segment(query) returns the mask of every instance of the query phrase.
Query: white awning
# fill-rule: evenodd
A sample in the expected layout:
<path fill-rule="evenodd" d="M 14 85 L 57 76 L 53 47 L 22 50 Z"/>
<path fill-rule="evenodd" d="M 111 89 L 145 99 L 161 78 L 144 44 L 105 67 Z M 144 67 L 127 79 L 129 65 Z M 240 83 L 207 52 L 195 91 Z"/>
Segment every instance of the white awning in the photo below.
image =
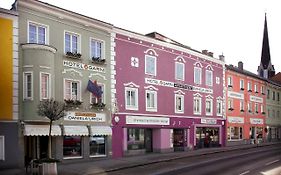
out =
<path fill-rule="evenodd" d="M 48 136 L 49 134 L 49 125 L 24 125 L 24 135 L 27 136 Z M 59 125 L 52 125 L 51 135 L 54 136 L 61 136 L 61 129 Z"/>
<path fill-rule="evenodd" d="M 111 127 L 107 126 L 91 126 L 90 129 L 90 135 L 94 136 L 95 135 L 112 135 L 112 131 Z"/>
<path fill-rule="evenodd" d="M 88 126 L 81 125 L 73 126 L 69 126 L 65 125 L 67 126 L 62 126 L 64 127 L 64 131 L 63 135 L 68 136 L 85 136 L 89 135 L 89 131 L 87 127 Z"/>

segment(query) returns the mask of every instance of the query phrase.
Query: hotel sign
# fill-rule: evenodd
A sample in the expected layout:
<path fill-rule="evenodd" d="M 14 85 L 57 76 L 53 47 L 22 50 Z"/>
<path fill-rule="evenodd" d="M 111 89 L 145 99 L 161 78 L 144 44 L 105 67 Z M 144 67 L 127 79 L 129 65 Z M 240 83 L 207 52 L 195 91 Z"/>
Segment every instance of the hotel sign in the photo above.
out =
<path fill-rule="evenodd" d="M 228 122 L 231 123 L 244 124 L 244 118 L 240 117 L 228 117 Z"/>
<path fill-rule="evenodd" d="M 168 87 L 180 89 L 192 91 L 204 93 L 207 93 L 212 94 L 213 92 L 213 90 L 211 89 L 199 87 L 193 86 L 192 85 L 176 83 L 168 81 L 160 80 L 149 78 L 145 78 L 145 83 L 153 85 Z"/>
<path fill-rule="evenodd" d="M 239 99 L 243 100 L 244 98 L 244 94 L 239 93 L 231 91 L 228 91 L 228 97 Z"/>
<path fill-rule="evenodd" d="M 263 119 L 251 118 L 250 119 L 250 123 L 253 124 L 263 124 Z"/>
<path fill-rule="evenodd" d="M 170 125 L 170 120 L 169 118 L 159 117 L 151 117 L 135 116 L 126 116 L 126 124 L 133 124 L 150 125 Z"/>
<path fill-rule="evenodd" d="M 250 95 L 250 101 L 259 103 L 263 103 L 263 98 L 255 96 Z"/>
<path fill-rule="evenodd" d="M 64 116 L 64 120 L 69 121 L 77 121 L 94 122 L 105 122 L 106 120 L 105 114 L 100 113 L 84 112 L 67 112 L 66 116 Z"/>
<path fill-rule="evenodd" d="M 63 60 L 63 66 L 77 69 L 92 71 L 97 72 L 105 73 L 105 68 L 101 67 L 99 67 L 92 65 L 82 63 L 76 62 L 71 61 Z"/>
<path fill-rule="evenodd" d="M 201 118 L 201 124 L 217 124 L 217 120 L 215 119 L 205 118 Z"/>

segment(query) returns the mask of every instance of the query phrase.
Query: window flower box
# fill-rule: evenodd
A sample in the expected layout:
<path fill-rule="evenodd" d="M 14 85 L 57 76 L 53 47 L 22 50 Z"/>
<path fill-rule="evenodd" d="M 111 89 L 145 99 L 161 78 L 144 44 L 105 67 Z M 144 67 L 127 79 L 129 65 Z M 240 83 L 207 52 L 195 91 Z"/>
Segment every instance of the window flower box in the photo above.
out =
<path fill-rule="evenodd" d="M 228 109 L 228 110 L 233 111 L 235 109 L 231 107 L 229 108 Z"/>
<path fill-rule="evenodd" d="M 261 113 L 264 115 L 267 113 L 263 112 Z"/>
<path fill-rule="evenodd" d="M 258 114 L 260 112 L 256 111 L 254 111 Z"/>
<path fill-rule="evenodd" d="M 244 91 L 244 88 L 240 88 L 240 90 Z"/>
<path fill-rule="evenodd" d="M 105 108 L 106 104 L 102 103 L 92 103 L 91 106 L 94 110 L 95 109 L 100 110 Z"/>
<path fill-rule="evenodd" d="M 252 90 L 248 90 L 248 92 L 252 92 Z"/>
<path fill-rule="evenodd" d="M 99 57 L 92 57 L 92 62 L 98 64 L 104 64 L 106 60 Z"/>
<path fill-rule="evenodd" d="M 65 99 L 64 101 L 65 101 L 67 107 L 76 107 L 80 106 L 83 102 L 82 101 L 69 99 Z"/>
<path fill-rule="evenodd" d="M 82 55 L 80 53 L 74 52 L 67 52 L 66 55 L 66 57 L 76 59 L 80 59 Z"/>
<path fill-rule="evenodd" d="M 252 111 L 250 110 L 247 111 L 250 113 L 252 113 Z"/>
<path fill-rule="evenodd" d="M 255 91 L 255 93 L 260 93 L 257 91 Z"/>
<path fill-rule="evenodd" d="M 242 108 L 240 111 L 241 112 L 245 112 Z"/>
<path fill-rule="evenodd" d="M 232 85 L 228 85 L 228 87 L 232 88 L 233 86 Z"/>

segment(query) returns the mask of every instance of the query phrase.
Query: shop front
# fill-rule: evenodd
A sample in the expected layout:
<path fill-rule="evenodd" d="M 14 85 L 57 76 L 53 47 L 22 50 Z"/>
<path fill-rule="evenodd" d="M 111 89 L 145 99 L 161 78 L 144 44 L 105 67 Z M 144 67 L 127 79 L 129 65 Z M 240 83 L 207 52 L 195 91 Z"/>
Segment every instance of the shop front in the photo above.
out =
<path fill-rule="evenodd" d="M 264 141 L 265 139 L 265 132 L 266 128 L 265 130 L 264 120 L 259 118 L 250 118 L 250 128 L 249 135 L 251 143 L 252 144 L 260 143 Z"/>
<path fill-rule="evenodd" d="M 113 118 L 113 135 L 112 137 L 113 157 L 120 157 L 129 155 L 142 154 L 153 152 L 163 152 L 184 151 L 195 148 L 214 147 L 224 145 L 223 139 L 224 137 L 222 124 L 224 124 L 224 121 L 215 119 L 199 119 L 175 117 L 155 117 L 145 116 L 123 115 L 115 115 Z M 204 143 L 205 138 L 208 138 L 208 143 Z"/>
<path fill-rule="evenodd" d="M 234 145 L 245 144 L 245 132 L 244 134 L 245 129 L 244 126 L 245 122 L 244 117 L 236 117 L 230 116 L 228 117 L 227 118 L 227 145 L 230 146 Z"/>

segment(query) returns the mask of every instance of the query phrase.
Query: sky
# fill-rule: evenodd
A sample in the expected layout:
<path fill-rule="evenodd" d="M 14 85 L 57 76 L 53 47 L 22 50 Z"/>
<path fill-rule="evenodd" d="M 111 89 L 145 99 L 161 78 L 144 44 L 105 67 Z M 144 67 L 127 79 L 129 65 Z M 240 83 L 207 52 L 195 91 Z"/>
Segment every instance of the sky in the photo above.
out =
<path fill-rule="evenodd" d="M 260 65 L 263 32 L 265 13 L 267 13 L 267 19 L 271 57 L 271 61 L 275 67 L 276 72 L 281 72 L 281 25 L 280 20 L 281 12 L 278 0 L 172 0 L 138 0 L 140 1 L 127 0 L 41 0 L 56 6 L 82 14 L 114 25 L 118 27 L 139 33 L 144 34 L 156 31 L 174 40 L 199 51 L 206 49 L 214 53 L 214 57 L 218 58 L 218 55 L 224 54 L 226 63 L 236 65 L 241 60 L 244 64 L 244 68 L 254 73 L 258 72 L 256 68 Z M 14 0 L 0 0 L 0 7 L 9 9 Z"/>

